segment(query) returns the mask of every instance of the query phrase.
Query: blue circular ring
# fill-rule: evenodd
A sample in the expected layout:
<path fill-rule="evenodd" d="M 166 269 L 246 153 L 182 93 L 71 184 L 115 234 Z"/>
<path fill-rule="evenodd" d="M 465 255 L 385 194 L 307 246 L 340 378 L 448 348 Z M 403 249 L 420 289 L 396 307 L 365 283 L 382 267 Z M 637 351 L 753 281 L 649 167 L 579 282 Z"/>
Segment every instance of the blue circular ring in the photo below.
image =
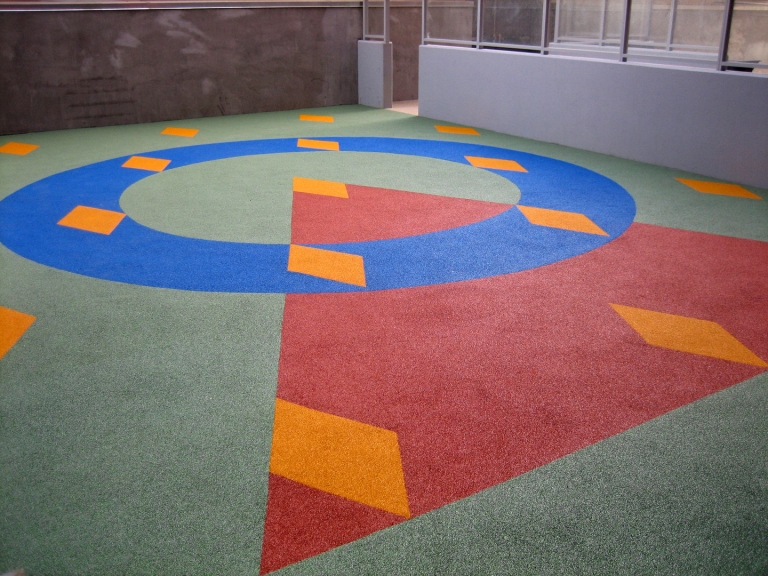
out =
<path fill-rule="evenodd" d="M 606 236 L 532 225 L 515 206 L 487 220 L 447 230 L 397 239 L 313 246 L 362 256 L 365 261 L 366 288 L 287 271 L 289 245 L 228 242 L 183 237 L 151 229 L 126 216 L 110 235 L 100 235 L 56 224 L 77 205 L 120 211 L 119 198 L 129 186 L 153 173 L 121 167 L 128 157 L 115 158 L 52 175 L 16 191 L 0 202 L 0 242 L 17 254 L 41 264 L 96 278 L 146 286 L 201 291 L 278 293 L 313 293 L 395 289 L 475 279 L 525 270 L 549 264 L 590 251 L 620 236 L 635 218 L 635 204 L 628 192 L 612 180 L 579 166 L 546 157 L 494 147 L 456 142 L 372 137 L 322 138 L 339 143 L 341 151 L 390 153 L 441 159 L 468 165 L 465 155 L 518 161 L 528 172 L 493 171 L 520 187 L 520 205 L 584 214 L 606 232 Z M 297 138 L 195 145 L 140 154 L 170 160 L 168 170 L 213 160 L 252 155 L 297 152 L 333 154 L 297 147 Z"/>

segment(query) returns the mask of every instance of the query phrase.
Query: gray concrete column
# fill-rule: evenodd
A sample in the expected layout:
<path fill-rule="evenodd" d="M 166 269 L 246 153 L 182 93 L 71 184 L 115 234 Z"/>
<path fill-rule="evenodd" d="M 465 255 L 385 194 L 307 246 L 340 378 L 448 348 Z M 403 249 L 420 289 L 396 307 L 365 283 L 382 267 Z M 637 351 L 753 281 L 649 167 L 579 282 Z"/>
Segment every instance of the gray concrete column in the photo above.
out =
<path fill-rule="evenodd" d="M 392 72 L 393 50 L 391 42 L 359 40 L 358 45 L 358 88 L 359 104 L 379 108 L 391 108 L 393 91 Z"/>

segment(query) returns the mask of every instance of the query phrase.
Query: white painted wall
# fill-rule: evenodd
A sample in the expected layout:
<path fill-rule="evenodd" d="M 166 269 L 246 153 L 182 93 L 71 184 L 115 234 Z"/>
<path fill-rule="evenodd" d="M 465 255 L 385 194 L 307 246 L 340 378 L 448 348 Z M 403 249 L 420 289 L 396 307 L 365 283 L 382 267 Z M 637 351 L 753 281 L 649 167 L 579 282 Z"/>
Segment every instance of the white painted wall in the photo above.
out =
<path fill-rule="evenodd" d="M 501 51 L 424 45 L 420 49 L 419 72 L 419 113 L 423 116 L 675 168 L 733 182 L 768 188 L 768 75 L 721 72 Z"/>

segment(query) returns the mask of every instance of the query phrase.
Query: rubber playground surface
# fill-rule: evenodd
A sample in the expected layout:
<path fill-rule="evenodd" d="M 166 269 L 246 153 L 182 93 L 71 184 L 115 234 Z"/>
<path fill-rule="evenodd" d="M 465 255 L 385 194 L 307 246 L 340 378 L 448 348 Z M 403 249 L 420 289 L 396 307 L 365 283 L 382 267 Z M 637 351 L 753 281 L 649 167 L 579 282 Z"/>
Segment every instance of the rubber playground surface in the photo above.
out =
<path fill-rule="evenodd" d="M 0 147 L 0 572 L 23 567 L 32 574 L 320 574 L 765 573 L 768 560 L 768 190 L 380 109 L 342 107 L 1 137 Z"/>

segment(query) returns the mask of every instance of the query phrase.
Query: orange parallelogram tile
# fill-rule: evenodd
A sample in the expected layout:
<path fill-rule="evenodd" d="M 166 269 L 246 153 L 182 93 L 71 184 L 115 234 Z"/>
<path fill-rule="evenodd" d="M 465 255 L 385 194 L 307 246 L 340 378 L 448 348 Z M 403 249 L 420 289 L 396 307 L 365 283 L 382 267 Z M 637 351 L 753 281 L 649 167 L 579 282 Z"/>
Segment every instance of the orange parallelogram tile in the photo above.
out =
<path fill-rule="evenodd" d="M 302 121 L 333 123 L 334 121 L 334 116 L 314 115 L 301 114 L 298 118 Z"/>
<path fill-rule="evenodd" d="M 408 518 L 410 515 L 397 434 L 388 430 L 311 409 L 278 399 L 276 401 L 270 472 L 308 486 Z"/>
<path fill-rule="evenodd" d="M 531 224 L 562 229 L 579 232 L 600 235 L 609 235 L 604 231 L 585 215 L 578 213 L 574 213 L 555 210 L 523 206 L 517 205 L 518 209 L 522 212 Z"/>
<path fill-rule="evenodd" d="M 528 171 L 517 162 L 512 160 L 497 159 L 469 156 L 465 156 L 465 159 L 473 166 L 479 168 L 523 172 L 527 172 Z"/>
<path fill-rule="evenodd" d="M 676 180 L 701 193 L 721 195 L 738 197 L 761 200 L 762 198 L 739 185 L 733 184 L 713 182 L 676 178 Z"/>
<path fill-rule="evenodd" d="M 292 244 L 289 249 L 288 271 L 300 273 L 325 279 L 365 287 L 366 282 L 363 256 L 296 245 Z"/>
<path fill-rule="evenodd" d="M 163 135 L 167 135 L 174 136 L 191 138 L 195 136 L 199 133 L 198 129 L 183 128 L 173 127 L 167 127 L 160 133 Z"/>
<path fill-rule="evenodd" d="M 0 153 L 15 155 L 26 155 L 40 147 L 37 145 L 15 142 L 8 142 L 0 147 Z"/>
<path fill-rule="evenodd" d="M 293 182 L 293 191 L 297 192 L 337 197 L 342 198 L 349 198 L 347 188 L 344 183 L 329 181 L 311 179 L 299 177 L 294 177 Z"/>
<path fill-rule="evenodd" d="M 302 148 L 317 149 L 321 150 L 334 151 L 339 151 L 339 143 L 332 141 L 326 141 L 306 139 L 298 139 L 297 143 L 297 147 Z"/>
<path fill-rule="evenodd" d="M 107 235 L 111 234 L 126 214 L 119 212 L 84 206 L 77 206 L 57 223 L 60 225 L 96 233 Z"/>
<path fill-rule="evenodd" d="M 435 125 L 436 130 L 441 133 L 453 134 L 470 135 L 474 135 L 479 136 L 480 134 L 476 129 L 469 127 L 450 126 L 440 125 Z"/>
<path fill-rule="evenodd" d="M 13 346 L 34 322 L 36 317 L 4 307 L 0 306 L 0 358 L 2 358 Z"/>
<path fill-rule="evenodd" d="M 767 363 L 757 356 L 721 326 L 714 322 L 625 306 L 614 304 L 610 305 L 649 345 L 736 362 L 764 367 L 768 367 Z"/>
<path fill-rule="evenodd" d="M 123 167 L 157 172 L 161 172 L 170 164 L 170 160 L 161 159 L 137 156 L 132 156 L 121 166 Z"/>

